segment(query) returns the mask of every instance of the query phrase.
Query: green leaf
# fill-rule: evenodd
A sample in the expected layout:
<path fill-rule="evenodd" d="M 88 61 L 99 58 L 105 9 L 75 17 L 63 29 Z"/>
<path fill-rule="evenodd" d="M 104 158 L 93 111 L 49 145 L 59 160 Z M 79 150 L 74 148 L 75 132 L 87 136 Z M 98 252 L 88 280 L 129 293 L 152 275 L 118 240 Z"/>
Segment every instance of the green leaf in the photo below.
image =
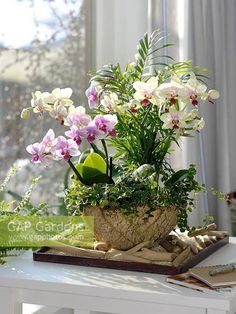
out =
<path fill-rule="evenodd" d="M 100 173 L 106 173 L 106 163 L 105 161 L 99 154 L 95 153 L 90 153 L 86 159 L 85 160 L 83 164 L 83 169 L 84 167 L 89 168 L 91 168 L 95 170 Z"/>
<path fill-rule="evenodd" d="M 166 44 L 162 46 L 157 48 L 152 51 L 148 53 L 148 56 L 152 55 L 156 52 L 168 47 L 175 46 L 172 44 Z"/>
<path fill-rule="evenodd" d="M 181 181 L 188 177 L 189 173 L 189 169 L 182 169 L 178 171 L 172 175 L 170 179 L 166 182 L 166 186 L 168 186 L 176 184 L 176 183 Z"/>
<path fill-rule="evenodd" d="M 87 185 L 91 185 L 95 183 L 109 183 L 110 181 L 109 175 L 108 177 L 106 174 L 98 174 L 100 175 L 95 175 L 90 177 L 87 179 L 85 179 L 85 181 Z"/>
<path fill-rule="evenodd" d="M 106 174 L 106 170 L 107 166 L 105 161 L 99 154 L 95 153 L 90 153 L 86 158 L 83 163 L 79 163 L 76 165 L 76 169 L 77 169 L 82 178 L 84 183 L 88 185 L 92 185 L 94 183 L 107 183 L 109 182 L 109 178 Z"/>
<path fill-rule="evenodd" d="M 76 166 L 76 168 L 81 176 L 82 176 L 83 170 L 82 171 L 83 167 L 83 163 L 78 163 Z"/>

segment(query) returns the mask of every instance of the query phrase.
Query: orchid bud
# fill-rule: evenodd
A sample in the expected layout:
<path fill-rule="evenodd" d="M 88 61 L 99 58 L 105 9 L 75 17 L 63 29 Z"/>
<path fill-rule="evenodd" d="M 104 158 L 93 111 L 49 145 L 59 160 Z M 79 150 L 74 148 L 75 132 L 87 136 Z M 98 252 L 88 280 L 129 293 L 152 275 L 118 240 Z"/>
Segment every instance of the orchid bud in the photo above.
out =
<path fill-rule="evenodd" d="M 30 118 L 30 108 L 26 108 L 22 110 L 21 114 L 21 118 L 26 120 Z"/>
<path fill-rule="evenodd" d="M 209 90 L 208 95 L 210 98 L 214 100 L 219 98 L 220 97 L 220 93 L 216 90 L 212 89 L 214 90 Z"/>

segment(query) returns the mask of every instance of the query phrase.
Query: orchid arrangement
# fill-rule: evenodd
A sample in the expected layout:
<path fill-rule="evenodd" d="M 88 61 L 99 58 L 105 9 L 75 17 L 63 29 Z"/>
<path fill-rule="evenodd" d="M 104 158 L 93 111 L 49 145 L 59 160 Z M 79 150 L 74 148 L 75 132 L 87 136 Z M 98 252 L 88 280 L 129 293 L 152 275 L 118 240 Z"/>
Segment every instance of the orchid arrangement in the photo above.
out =
<path fill-rule="evenodd" d="M 48 164 L 54 161 L 63 160 L 68 162 L 74 173 L 74 179 L 70 188 L 67 192 L 67 201 L 70 212 L 76 213 L 87 204 L 92 204 L 104 207 L 117 206 L 129 214 L 134 214 L 138 204 L 148 204 L 151 212 L 155 206 L 165 206 L 173 204 L 179 207 L 179 226 L 183 229 L 188 228 L 187 219 L 187 211 L 192 209 L 193 201 L 192 192 L 200 190 L 200 185 L 194 180 L 195 168 L 191 165 L 189 169 L 182 169 L 176 172 L 169 163 L 167 157 L 173 142 L 177 143 L 182 136 L 194 136 L 194 132 L 200 132 L 205 123 L 198 108 L 206 102 L 213 103 L 219 96 L 219 92 L 215 90 L 208 90 L 206 84 L 201 80 L 206 77 L 201 73 L 205 70 L 194 66 L 190 61 L 165 64 L 163 58 L 173 61 L 172 57 L 163 55 L 164 48 L 170 44 L 161 45 L 161 32 L 155 32 L 150 36 L 146 35 L 140 40 L 134 62 L 127 65 L 123 72 L 119 64 L 106 66 L 99 70 L 91 79 L 91 83 L 86 93 L 90 110 L 88 114 L 83 106 L 74 106 L 71 97 L 73 91 L 69 88 L 62 89 L 56 88 L 51 93 L 36 91 L 32 96 L 31 107 L 22 110 L 22 118 L 29 118 L 31 112 L 43 116 L 47 113 L 62 126 L 63 135 L 56 137 L 54 131 L 50 129 L 40 143 L 31 144 L 26 149 L 32 156 L 32 162 Z M 82 144 L 86 144 L 91 148 L 81 152 Z"/>

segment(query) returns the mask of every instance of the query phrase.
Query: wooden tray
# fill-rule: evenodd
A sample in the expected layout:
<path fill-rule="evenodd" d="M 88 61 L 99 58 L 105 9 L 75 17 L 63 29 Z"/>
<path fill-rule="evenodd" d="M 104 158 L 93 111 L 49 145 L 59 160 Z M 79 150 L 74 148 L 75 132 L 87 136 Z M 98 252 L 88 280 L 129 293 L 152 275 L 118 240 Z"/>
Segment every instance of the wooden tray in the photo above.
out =
<path fill-rule="evenodd" d="M 47 247 L 41 248 L 33 253 L 33 257 L 34 261 L 46 262 L 66 264 L 84 266 L 115 269 L 142 272 L 155 273 L 169 275 L 182 273 L 193 267 L 197 264 L 216 251 L 225 245 L 229 242 L 229 237 L 227 236 L 210 245 L 185 263 L 177 267 L 171 266 L 158 265 L 142 263 L 117 261 L 101 259 L 93 258 L 88 258 L 69 255 L 63 255 L 47 252 L 51 249 Z"/>

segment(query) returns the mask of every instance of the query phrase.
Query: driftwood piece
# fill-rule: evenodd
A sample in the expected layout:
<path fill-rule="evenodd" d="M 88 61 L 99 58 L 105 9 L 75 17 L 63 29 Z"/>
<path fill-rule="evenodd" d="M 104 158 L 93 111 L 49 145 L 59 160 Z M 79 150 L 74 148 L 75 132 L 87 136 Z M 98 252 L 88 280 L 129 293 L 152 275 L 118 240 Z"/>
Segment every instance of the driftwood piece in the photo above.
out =
<path fill-rule="evenodd" d="M 216 236 L 212 236 L 208 235 L 209 239 L 213 242 L 216 242 L 217 241 L 217 237 Z"/>
<path fill-rule="evenodd" d="M 173 263 L 171 262 L 157 261 L 153 261 L 152 264 L 166 266 L 173 266 Z"/>
<path fill-rule="evenodd" d="M 165 250 L 161 245 L 157 245 L 159 246 L 156 246 L 150 249 L 154 250 L 152 251 L 161 252 L 167 252 L 166 248 Z"/>
<path fill-rule="evenodd" d="M 120 261 L 134 262 L 145 263 L 150 263 L 150 260 L 149 260 L 139 257 L 125 253 L 120 253 L 116 255 L 115 255 L 108 259 Z"/>
<path fill-rule="evenodd" d="M 197 254 L 198 252 L 201 248 L 195 238 L 196 237 L 191 237 L 191 238 L 186 235 L 188 234 L 183 234 L 181 235 L 180 236 L 181 240 L 187 244 L 187 246 L 189 246 L 193 252 L 193 253 Z"/>
<path fill-rule="evenodd" d="M 206 246 L 208 246 L 213 243 L 213 242 L 208 235 L 203 235 L 204 243 L 205 241 Z"/>
<path fill-rule="evenodd" d="M 186 249 L 188 245 L 187 244 L 187 243 L 182 240 L 183 239 L 178 238 L 176 243 L 182 250 Z"/>
<path fill-rule="evenodd" d="M 192 239 L 196 245 L 198 251 L 197 252 L 197 253 L 194 252 L 196 255 L 198 252 L 203 250 L 203 248 L 199 243 L 196 238 L 195 236 L 193 239 L 192 237 Z"/>
<path fill-rule="evenodd" d="M 182 251 L 180 247 L 177 245 L 173 245 L 169 242 L 167 240 L 164 240 L 161 242 L 161 246 L 164 247 L 165 250 L 166 248 L 167 252 L 176 253 L 180 253 Z"/>
<path fill-rule="evenodd" d="M 111 249 L 105 253 L 105 257 L 106 259 L 110 259 L 114 256 L 118 254 L 125 253 L 125 251 L 118 250 L 114 249 Z"/>
<path fill-rule="evenodd" d="M 70 254 L 77 256 L 86 257 L 101 258 L 105 257 L 105 252 L 101 251 L 93 250 L 89 249 L 85 249 L 77 247 L 67 245 L 57 244 L 54 245 L 50 245 L 50 249 L 51 248 L 58 250 L 58 251 Z"/>
<path fill-rule="evenodd" d="M 206 248 L 206 244 L 205 244 L 203 236 L 199 236 L 201 235 L 195 237 L 195 238 L 198 243 L 203 249 Z"/>
<path fill-rule="evenodd" d="M 147 241 L 143 242 L 126 251 L 126 253 L 131 254 L 132 254 L 142 249 L 142 248 L 146 248 L 144 247 L 148 248 L 152 247 L 154 242 L 152 241 Z"/>
<path fill-rule="evenodd" d="M 173 240 L 172 239 L 172 243 L 174 239 L 176 245 L 177 245 L 183 250 L 187 248 L 188 244 L 182 239 L 181 238 L 181 234 L 176 233 L 178 232 L 172 231 L 170 235 L 171 236 Z"/>
<path fill-rule="evenodd" d="M 222 239 L 223 238 L 229 234 L 227 231 L 220 231 L 210 230 L 212 231 L 208 231 L 207 235 L 210 236 L 214 236 L 218 239 Z"/>
<path fill-rule="evenodd" d="M 188 247 L 178 255 L 173 262 L 172 262 L 175 267 L 177 267 L 183 263 L 184 262 L 188 260 L 191 256 L 191 251 L 190 247 Z"/>
<path fill-rule="evenodd" d="M 94 245 L 94 250 L 107 251 L 111 248 L 110 244 L 106 242 L 96 242 Z"/>
<path fill-rule="evenodd" d="M 174 253 L 164 252 L 158 252 L 148 249 L 145 248 L 141 251 L 134 253 L 135 256 L 140 257 L 147 259 L 151 261 L 164 261 L 169 262 L 173 261 L 176 257 L 178 255 Z"/>

